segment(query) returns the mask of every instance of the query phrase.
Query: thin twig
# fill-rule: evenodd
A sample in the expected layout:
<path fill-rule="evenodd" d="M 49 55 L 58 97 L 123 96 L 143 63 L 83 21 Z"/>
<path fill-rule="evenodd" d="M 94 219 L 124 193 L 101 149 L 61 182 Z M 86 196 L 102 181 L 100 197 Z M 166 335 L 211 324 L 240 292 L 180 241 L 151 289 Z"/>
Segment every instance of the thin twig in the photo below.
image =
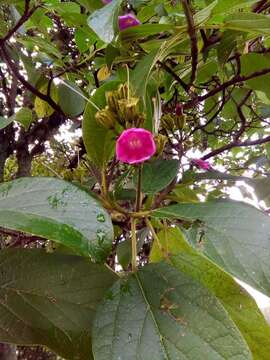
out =
<path fill-rule="evenodd" d="M 197 69 L 198 63 L 198 43 L 197 34 L 194 21 L 192 12 L 190 8 L 188 0 L 182 0 L 182 4 L 184 12 L 186 17 L 187 23 L 187 30 L 190 38 L 191 46 L 191 64 L 192 66 L 190 80 L 188 86 L 190 88 L 194 82 L 196 78 Z"/>

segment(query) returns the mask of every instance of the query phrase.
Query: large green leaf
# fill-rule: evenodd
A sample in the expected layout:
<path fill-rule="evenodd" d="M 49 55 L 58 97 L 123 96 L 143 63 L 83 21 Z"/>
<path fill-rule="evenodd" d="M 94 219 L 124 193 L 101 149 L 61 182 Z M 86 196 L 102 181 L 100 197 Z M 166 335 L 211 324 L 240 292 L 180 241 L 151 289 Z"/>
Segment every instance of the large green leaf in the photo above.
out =
<path fill-rule="evenodd" d="M 65 82 L 60 84 L 58 88 L 59 98 L 59 104 L 64 113 L 71 117 L 75 117 L 79 115 L 84 111 L 85 105 L 85 101 L 84 96 L 82 92 L 78 86 L 76 84 L 69 81 L 65 81 Z"/>
<path fill-rule="evenodd" d="M 151 193 L 153 194 L 163 189 L 171 183 L 171 182 L 177 175 L 179 164 L 178 160 L 165 160 L 160 159 L 144 164 L 142 172 L 142 191 L 145 193 Z M 138 180 L 136 176 L 135 182 Z"/>
<path fill-rule="evenodd" d="M 248 13 L 242 12 L 238 12 L 231 15 L 225 19 L 224 23 L 224 27 L 230 29 L 242 31 L 252 32 L 256 33 L 260 35 L 265 34 L 269 35 L 270 33 L 270 20 L 268 16 L 266 15 L 259 14 L 250 12 Z"/>
<path fill-rule="evenodd" d="M 218 300 L 205 288 L 188 276 L 165 263 L 148 265 L 128 278 L 117 282 L 103 302 L 98 308 L 93 327 L 93 352 L 95 360 L 116 360 L 120 359 L 131 360 L 139 359 L 150 360 L 178 359 L 183 360 L 188 359 L 197 360 L 202 359 L 202 354 L 206 355 L 208 360 L 236 359 L 241 360 L 247 360 L 252 358 L 248 348 L 240 333 Z"/>
<path fill-rule="evenodd" d="M 241 75 L 247 76 L 254 72 L 269 68 L 270 64 L 270 56 L 267 54 L 247 54 L 242 56 L 241 57 Z M 254 90 L 258 90 L 264 92 L 270 99 L 270 92 L 268 84 L 270 80 L 270 75 L 260 76 L 256 78 L 246 81 L 247 86 Z"/>
<path fill-rule="evenodd" d="M 110 217 L 97 201 L 88 193 L 74 185 L 68 182 L 53 178 L 31 177 L 33 178 L 23 178 L 0 185 L 0 226 L 10 229 L 21 231 L 43 237 L 53 240 L 73 249 L 77 254 L 89 256 L 98 261 L 103 261 L 110 251 L 113 237 L 113 231 Z"/>
<path fill-rule="evenodd" d="M 141 61 L 139 61 L 131 75 L 131 82 L 136 93 L 139 97 L 144 97 L 150 76 L 153 69 L 158 61 L 163 61 L 168 55 L 173 48 L 180 42 L 180 37 L 184 38 L 184 34 L 179 34 L 163 42 L 159 48 L 152 51 L 150 53 L 143 57 Z"/>
<path fill-rule="evenodd" d="M 158 262 L 165 259 L 173 266 L 192 277 L 206 287 L 217 297 L 229 314 L 241 332 L 247 343 L 252 353 L 254 360 L 268 360 L 270 351 L 270 327 L 266 322 L 255 301 L 251 296 L 226 273 L 222 271 L 219 267 L 197 252 L 189 245 L 180 229 L 176 227 L 162 230 L 158 234 L 159 242 L 163 248 L 162 252 L 155 241 L 151 251 L 150 259 L 154 262 Z"/>
<path fill-rule="evenodd" d="M 118 29 L 118 16 L 119 10 L 122 0 L 113 0 L 108 4 L 100 9 L 99 9 L 92 13 L 88 19 L 88 24 L 92 29 L 99 37 L 99 38 L 106 43 L 110 43 L 114 38 L 116 34 L 116 30 Z"/>
<path fill-rule="evenodd" d="M 97 107 L 101 109 L 105 107 L 106 103 L 105 93 L 109 91 L 116 89 L 120 83 L 117 81 L 110 81 L 99 88 L 92 97 L 91 100 L 86 107 L 83 120 L 83 138 L 87 153 L 91 161 L 98 167 L 103 167 L 107 161 L 111 157 L 115 141 L 115 135 L 112 131 L 107 129 L 98 123 L 95 118 L 95 115 L 97 111 Z M 92 105 L 95 104 L 96 106 Z"/>
<path fill-rule="evenodd" d="M 0 251 L 0 269 L 1 273 L 0 284 L 0 341 L 21 344 L 44 344 L 66 358 L 88 360 L 92 359 L 90 328 L 95 314 L 95 309 L 107 290 L 118 277 L 102 265 L 94 264 L 82 257 L 59 254 L 47 254 L 44 250 L 8 249 Z"/>
<path fill-rule="evenodd" d="M 270 218 L 252 206 L 240 202 L 230 201 L 213 201 L 204 203 L 182 204 L 172 205 L 159 210 L 154 211 L 153 215 L 162 218 L 176 218 L 185 219 L 189 221 L 195 221 L 199 220 L 203 223 L 198 225 L 198 236 L 191 238 L 192 245 L 228 272 L 233 275 L 268 295 L 270 295 L 270 265 L 269 261 L 270 251 L 270 244 L 269 240 L 270 228 Z"/>

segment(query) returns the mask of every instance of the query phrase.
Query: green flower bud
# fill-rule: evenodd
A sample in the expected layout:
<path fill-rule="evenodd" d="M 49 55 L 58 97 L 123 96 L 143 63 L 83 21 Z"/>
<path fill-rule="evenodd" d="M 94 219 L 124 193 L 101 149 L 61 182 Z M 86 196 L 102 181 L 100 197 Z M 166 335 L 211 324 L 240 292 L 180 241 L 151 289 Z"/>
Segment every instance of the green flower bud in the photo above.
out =
<path fill-rule="evenodd" d="M 154 139 L 156 146 L 156 151 L 155 155 L 161 155 L 168 140 L 166 136 L 161 134 L 159 134 L 155 136 Z"/>
<path fill-rule="evenodd" d="M 109 91 L 111 92 L 106 92 L 106 99 L 109 109 L 116 114 L 117 114 L 119 110 L 118 101 L 119 100 L 115 91 Z"/>
<path fill-rule="evenodd" d="M 107 105 L 106 108 L 99 111 L 95 114 L 95 117 L 98 123 L 102 125 L 104 127 L 108 129 L 114 129 L 116 122 L 116 120 L 114 112 L 111 111 Z"/>
<path fill-rule="evenodd" d="M 175 124 L 177 129 L 181 130 L 185 127 L 186 123 L 186 116 L 184 113 L 183 115 L 175 116 Z"/>
<path fill-rule="evenodd" d="M 167 130 L 172 131 L 175 129 L 175 120 L 174 115 L 173 115 L 169 113 L 167 114 L 163 114 L 161 118 L 161 126 L 162 128 Z"/>

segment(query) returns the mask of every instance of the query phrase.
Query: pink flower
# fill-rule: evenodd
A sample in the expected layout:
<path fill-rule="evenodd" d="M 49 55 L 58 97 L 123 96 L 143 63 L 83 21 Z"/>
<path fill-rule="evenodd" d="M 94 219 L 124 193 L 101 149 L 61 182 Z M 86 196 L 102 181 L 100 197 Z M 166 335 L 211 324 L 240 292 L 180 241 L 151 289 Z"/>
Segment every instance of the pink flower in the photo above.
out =
<path fill-rule="evenodd" d="M 122 16 L 119 16 L 118 18 L 119 28 L 121 32 L 127 28 L 136 26 L 140 24 L 140 22 L 133 13 L 129 13 Z"/>
<path fill-rule="evenodd" d="M 107 4 L 111 2 L 113 0 L 102 0 L 103 5 L 104 4 Z"/>
<path fill-rule="evenodd" d="M 196 166 L 202 169 L 207 170 L 207 171 L 212 169 L 212 168 L 209 162 L 201 159 L 192 159 L 192 161 L 191 162 Z"/>
<path fill-rule="evenodd" d="M 118 160 L 125 163 L 134 164 L 140 163 L 145 161 L 152 157 L 156 151 L 156 147 L 152 133 L 142 128 L 131 128 L 122 132 L 122 133 L 118 139 L 116 145 L 116 155 Z"/>

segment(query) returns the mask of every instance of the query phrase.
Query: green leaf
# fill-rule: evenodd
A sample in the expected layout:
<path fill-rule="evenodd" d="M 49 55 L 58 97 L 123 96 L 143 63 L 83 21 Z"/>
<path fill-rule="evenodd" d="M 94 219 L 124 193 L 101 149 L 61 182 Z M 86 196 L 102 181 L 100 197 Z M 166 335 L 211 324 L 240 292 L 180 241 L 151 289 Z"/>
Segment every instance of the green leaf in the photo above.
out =
<path fill-rule="evenodd" d="M 254 72 L 269 68 L 270 64 L 270 56 L 266 54 L 247 54 L 241 56 L 241 75 L 247 76 Z M 270 75 L 260 76 L 254 79 L 246 81 L 247 86 L 254 90 L 258 90 L 264 92 L 270 99 L 270 90 L 268 84 L 270 80 Z"/>
<path fill-rule="evenodd" d="M 162 32 L 167 32 L 173 30 L 172 25 L 162 24 L 152 24 L 146 23 L 148 24 L 142 24 L 139 26 L 131 27 L 126 29 L 120 33 L 119 37 L 121 41 L 130 42 L 147 36 L 159 34 Z"/>
<path fill-rule="evenodd" d="M 159 241 L 163 249 L 162 253 L 155 241 L 151 251 L 150 258 L 152 262 L 158 262 L 165 259 L 173 266 L 191 277 L 206 287 L 217 297 L 238 327 L 250 348 L 254 360 L 268 360 L 270 349 L 270 327 L 266 322 L 255 301 L 241 286 L 234 281 L 234 279 L 205 257 L 196 252 L 187 242 L 185 237 L 178 227 L 164 229 L 158 233 Z"/>
<path fill-rule="evenodd" d="M 177 184 L 174 188 L 170 195 L 168 197 L 173 200 L 179 202 L 197 202 L 200 200 L 199 199 L 196 192 L 188 186 L 184 184 Z"/>
<path fill-rule="evenodd" d="M 3 118 L 5 117 L 0 116 L 0 130 L 5 128 L 9 125 L 14 121 L 14 117 L 12 116 L 8 118 Z"/>
<path fill-rule="evenodd" d="M 232 0 L 218 0 L 218 4 L 215 7 L 213 11 L 215 13 L 220 13 L 227 14 L 235 10 L 243 8 L 251 5 L 251 4 L 256 2 L 256 0 Z"/>
<path fill-rule="evenodd" d="M 65 114 L 71 117 L 75 117 L 80 115 L 84 111 L 85 105 L 85 101 L 84 96 L 82 92 L 78 86 L 76 84 L 69 81 L 65 81 L 65 82 L 60 84 L 58 87 L 59 100 L 59 104 L 61 108 Z"/>
<path fill-rule="evenodd" d="M 99 168 L 103 167 L 106 163 L 111 157 L 113 152 L 115 141 L 115 134 L 101 125 L 96 122 L 95 115 L 97 111 L 97 107 L 101 109 L 105 107 L 106 103 L 105 95 L 107 91 L 115 90 L 119 86 L 120 82 L 116 81 L 110 81 L 97 89 L 95 93 L 91 98 L 92 103 L 88 103 L 85 110 L 83 120 L 83 138 L 87 153 L 91 161 Z M 95 104 L 96 106 L 92 105 Z"/>
<path fill-rule="evenodd" d="M 269 233 L 270 235 L 270 217 L 251 206 L 240 202 L 222 200 L 203 203 L 183 204 L 173 205 L 154 211 L 153 215 L 160 218 L 175 218 L 184 219 L 188 221 L 199 221 L 203 222 L 198 230 L 198 238 L 191 240 L 192 245 L 229 273 L 269 296 L 270 294 L 270 284 L 269 280 L 270 268 L 269 258 L 270 252 Z"/>
<path fill-rule="evenodd" d="M 179 43 L 180 39 L 180 35 L 176 35 L 168 40 L 163 42 L 159 48 L 154 50 L 145 56 L 143 58 L 136 66 L 134 70 L 131 75 L 131 82 L 134 90 L 138 96 L 144 98 L 149 79 L 152 71 L 158 61 L 162 61 L 169 54 L 173 47 Z"/>
<path fill-rule="evenodd" d="M 34 105 L 36 113 L 38 117 L 39 118 L 48 117 L 53 114 L 54 110 L 47 102 L 43 100 L 38 97 L 36 97 L 35 100 Z M 50 96 L 57 104 L 58 100 L 58 94 L 56 86 L 53 84 L 51 84 L 50 92 Z M 48 84 L 44 84 L 39 90 L 41 93 L 46 95 L 48 90 Z"/>
<path fill-rule="evenodd" d="M 229 29 L 243 31 L 252 32 L 256 33 L 260 35 L 265 34 L 269 35 L 270 33 L 270 20 L 268 16 L 266 15 L 249 12 L 238 12 L 231 15 L 224 20 L 224 27 Z"/>
<path fill-rule="evenodd" d="M 146 193 L 153 194 L 163 189 L 172 182 L 173 179 L 177 176 L 179 164 L 178 160 L 165 160 L 159 159 L 143 165 L 142 176 L 142 192 Z M 136 183 L 137 181 L 136 177 L 134 182 Z"/>
<path fill-rule="evenodd" d="M 31 110 L 27 108 L 21 108 L 15 115 L 15 120 L 21 124 L 24 128 L 26 130 L 28 130 L 30 126 L 33 121 L 33 115 Z"/>
<path fill-rule="evenodd" d="M 0 252 L 1 273 L 0 288 L 0 341 L 30 345 L 42 344 L 47 346 L 62 356 L 68 359 L 92 359 L 90 328 L 92 324 L 96 308 L 106 291 L 116 280 L 117 276 L 102 265 L 94 264 L 83 258 L 71 255 L 55 254 L 47 254 L 44 250 L 32 249 L 5 249 Z"/>
<path fill-rule="evenodd" d="M 80 5 L 85 7 L 88 11 L 93 11 L 101 7 L 102 5 L 101 1 L 99 0 L 77 0 L 77 1 Z"/>
<path fill-rule="evenodd" d="M 215 0 L 212 2 L 207 6 L 201 10 L 199 11 L 194 14 L 194 21 L 196 26 L 204 24 L 207 20 L 211 17 L 213 9 L 215 8 L 218 3 L 218 0 Z"/>
<path fill-rule="evenodd" d="M 207 354 L 207 360 L 230 359 L 247 360 L 252 358 L 247 346 L 240 333 L 218 300 L 205 288 L 185 274 L 164 263 L 146 265 L 142 270 L 141 270 L 125 279 L 119 281 L 112 287 L 110 296 L 107 296 L 98 308 L 93 327 L 93 352 L 95 360 L 115 360 L 123 357 L 124 350 L 124 360 L 133 359 L 157 360 L 172 359 L 201 359 L 203 354 Z"/>
<path fill-rule="evenodd" d="M 53 178 L 31 177 L 33 178 L 23 178 L 0 185 L 0 226 L 10 229 L 21 231 L 46 238 L 62 244 L 72 249 L 78 254 L 86 256 L 90 256 L 97 261 L 104 261 L 110 251 L 113 237 L 113 231 L 110 217 L 97 201 L 87 192 L 68 182 Z"/>
<path fill-rule="evenodd" d="M 113 1 L 92 13 L 88 19 L 88 24 L 92 29 L 99 37 L 103 41 L 106 43 L 111 43 L 114 38 L 116 34 L 116 30 L 118 30 L 118 15 L 120 7 L 122 0 L 113 0 Z"/>

